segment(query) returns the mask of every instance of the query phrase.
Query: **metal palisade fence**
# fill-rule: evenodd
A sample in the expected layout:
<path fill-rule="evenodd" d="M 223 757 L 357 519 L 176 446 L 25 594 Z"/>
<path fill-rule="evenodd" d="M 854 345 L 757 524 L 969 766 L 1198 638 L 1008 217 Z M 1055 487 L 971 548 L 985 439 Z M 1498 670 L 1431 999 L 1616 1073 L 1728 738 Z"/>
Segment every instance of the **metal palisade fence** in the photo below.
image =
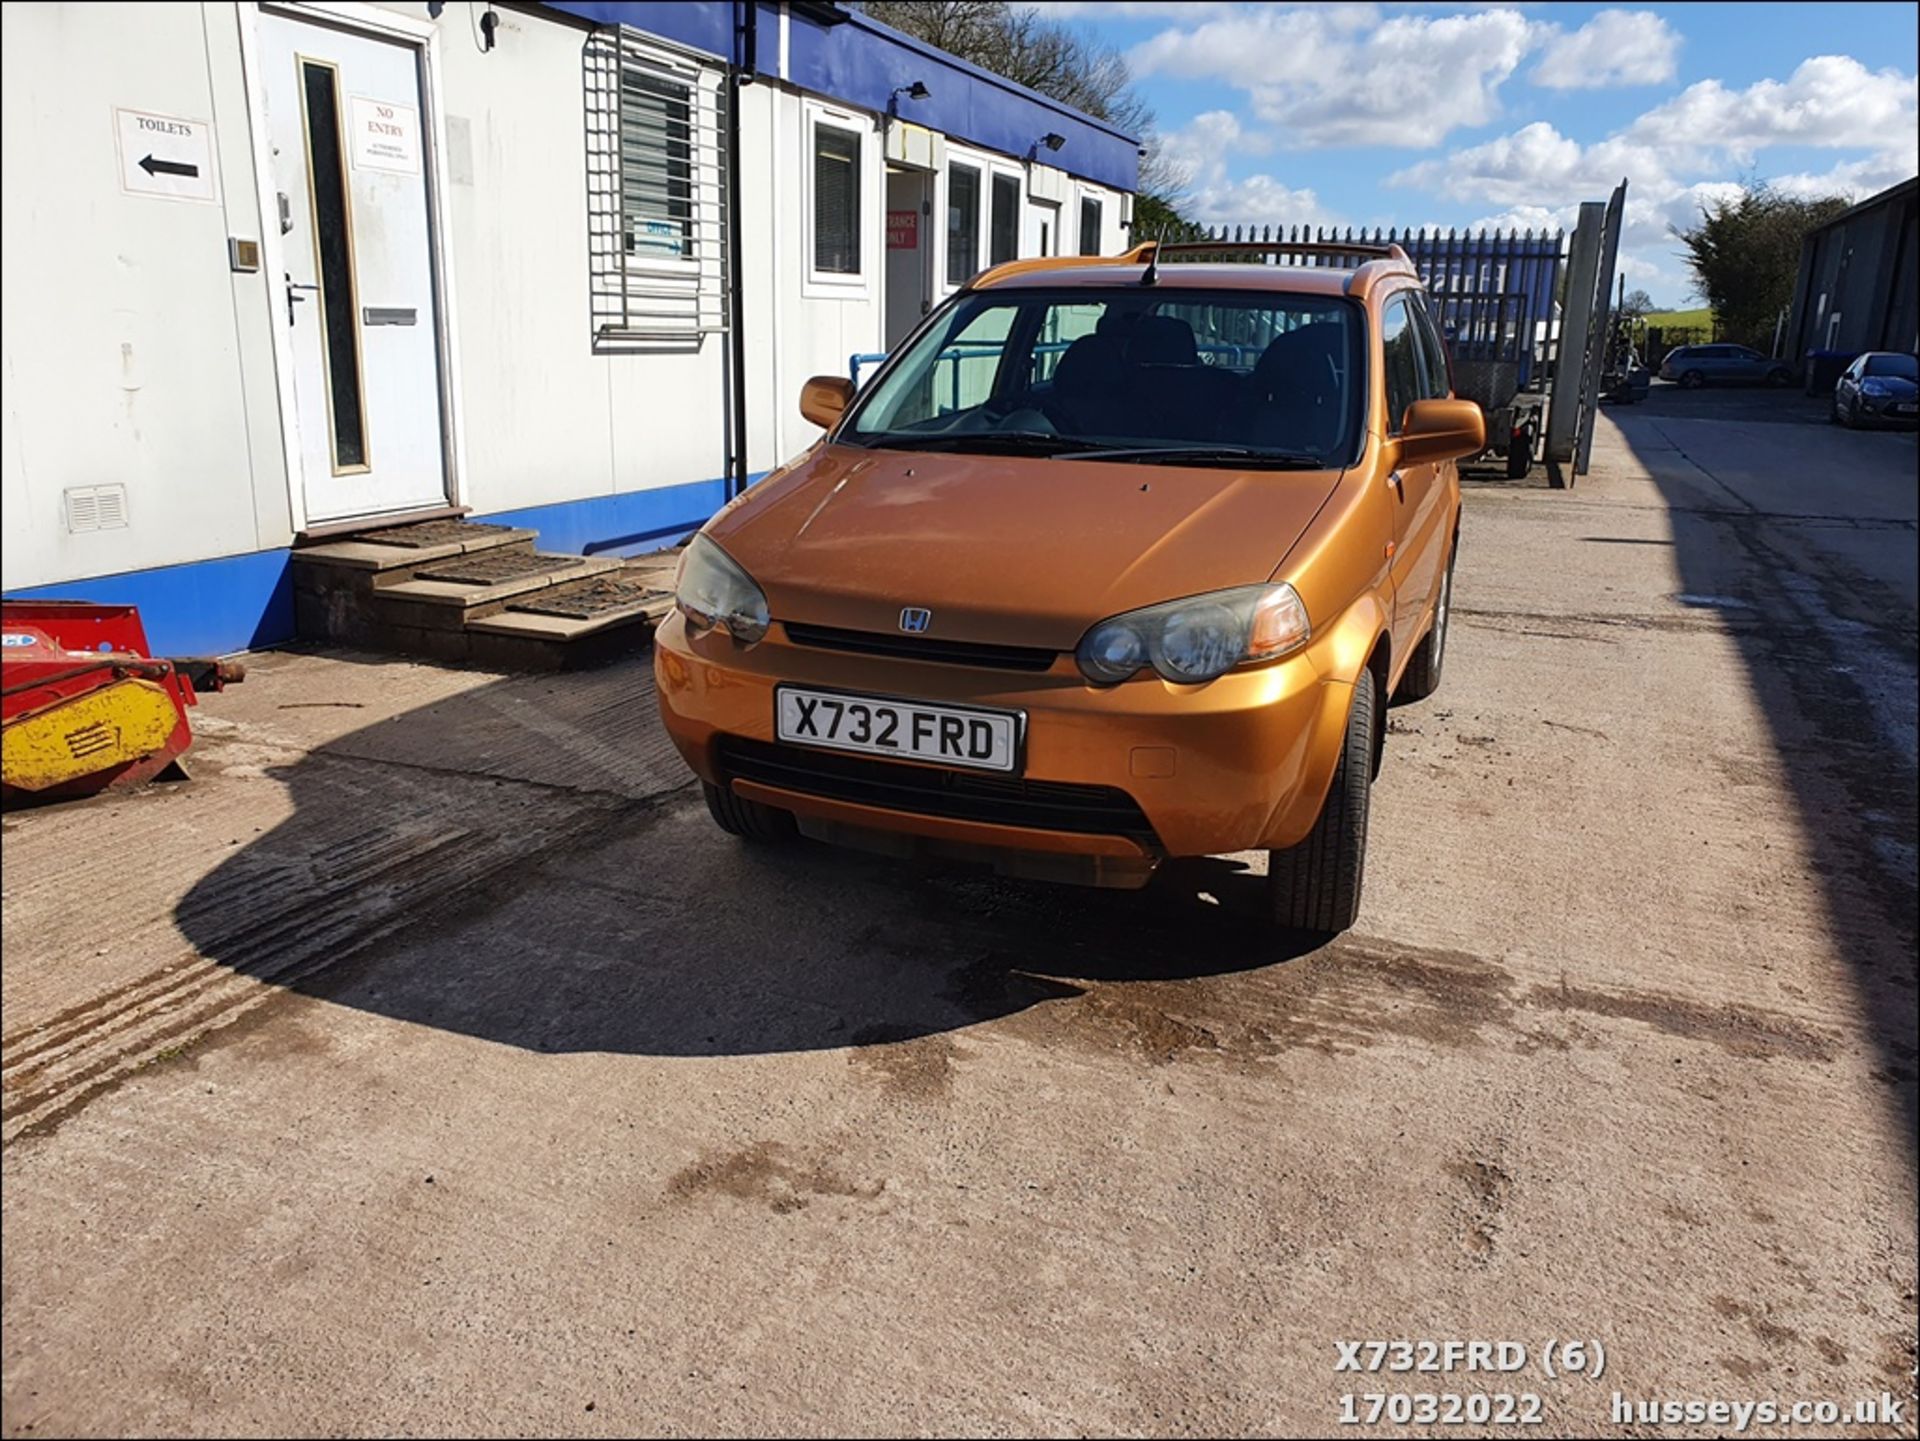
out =
<path fill-rule="evenodd" d="M 1609 295 L 1625 195 L 1624 181 L 1607 204 L 1584 204 L 1576 232 L 1519 230 L 1363 229 L 1304 225 L 1170 226 L 1151 238 L 1188 245 L 1220 244 L 1220 261 L 1254 259 L 1237 247 L 1267 246 L 1257 259 L 1268 264 L 1348 268 L 1372 257 L 1364 249 L 1342 255 L 1338 246 L 1400 245 L 1418 271 L 1451 346 L 1458 371 L 1500 377 L 1482 403 L 1502 404 L 1516 392 L 1560 392 L 1549 404 L 1546 460 L 1573 473 L 1585 472 L 1604 349 L 1594 339 L 1607 333 Z M 1182 255 L 1183 260 L 1204 262 L 1211 258 L 1203 251 Z M 1287 244 L 1317 247 L 1290 256 Z M 1563 339 L 1571 364 L 1559 365 Z M 1556 384 L 1562 368 L 1571 384 Z"/>

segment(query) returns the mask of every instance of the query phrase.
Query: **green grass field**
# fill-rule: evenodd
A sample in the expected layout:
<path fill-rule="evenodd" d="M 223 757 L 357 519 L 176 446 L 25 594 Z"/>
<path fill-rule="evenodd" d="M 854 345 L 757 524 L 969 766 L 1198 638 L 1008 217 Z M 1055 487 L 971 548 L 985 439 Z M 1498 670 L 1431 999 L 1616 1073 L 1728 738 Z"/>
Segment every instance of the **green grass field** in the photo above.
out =
<path fill-rule="evenodd" d="M 1664 328 L 1709 330 L 1713 324 L 1710 308 L 1703 307 L 1695 309 L 1650 312 L 1645 318 L 1647 325 Z"/>

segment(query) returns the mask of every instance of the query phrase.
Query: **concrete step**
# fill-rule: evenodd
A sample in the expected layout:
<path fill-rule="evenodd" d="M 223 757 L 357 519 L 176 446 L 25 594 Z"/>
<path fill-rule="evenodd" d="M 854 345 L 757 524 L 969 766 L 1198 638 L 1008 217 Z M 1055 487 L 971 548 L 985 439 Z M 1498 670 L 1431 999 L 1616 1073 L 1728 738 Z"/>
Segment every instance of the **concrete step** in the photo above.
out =
<path fill-rule="evenodd" d="M 542 610 L 525 609 L 527 602 L 511 603 L 497 614 L 468 621 L 468 631 L 541 640 L 561 644 L 622 627 L 643 626 L 649 630 L 672 609 L 673 598 L 629 565 L 616 577 L 552 587 L 532 599 Z M 605 584 L 609 579 L 617 583 L 613 588 Z"/>
<path fill-rule="evenodd" d="M 433 522 L 421 527 L 402 527 L 389 531 L 376 531 L 296 549 L 291 555 L 295 564 L 326 565 L 374 573 L 374 584 L 381 584 L 381 577 L 396 571 L 403 572 L 459 556 L 509 547 L 528 547 L 538 534 L 535 530 L 464 522 Z M 414 536 L 403 535 L 412 529 Z"/>
<path fill-rule="evenodd" d="M 453 570 L 449 562 L 422 568 L 411 579 L 380 587 L 374 598 L 381 606 L 392 600 L 449 609 L 471 617 L 479 607 L 496 607 L 512 599 L 622 568 L 618 559 L 543 554 L 529 551 L 526 559 L 542 563 L 539 568 L 493 580 L 458 578 L 424 572 Z M 477 577 L 486 576 L 488 569 L 477 567 L 470 573 Z M 517 570 L 521 568 L 502 566 L 501 570 Z"/>

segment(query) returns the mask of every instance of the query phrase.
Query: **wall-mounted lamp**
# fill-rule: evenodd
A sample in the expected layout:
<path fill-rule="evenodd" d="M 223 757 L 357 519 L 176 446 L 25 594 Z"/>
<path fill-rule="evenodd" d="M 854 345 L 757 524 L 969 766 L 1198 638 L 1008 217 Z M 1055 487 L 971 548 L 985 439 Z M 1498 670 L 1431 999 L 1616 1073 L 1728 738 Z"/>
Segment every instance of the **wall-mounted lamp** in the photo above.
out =
<path fill-rule="evenodd" d="M 1029 162 L 1036 161 L 1040 149 L 1044 147 L 1047 151 L 1056 153 L 1066 144 L 1066 137 L 1056 133 L 1050 132 L 1037 139 L 1029 149 L 1026 158 Z"/>
<path fill-rule="evenodd" d="M 888 115 L 897 116 L 900 97 L 904 96 L 915 101 L 923 101 L 931 97 L 931 91 L 923 81 L 916 80 L 909 85 L 895 87 L 891 92 L 888 103 Z"/>

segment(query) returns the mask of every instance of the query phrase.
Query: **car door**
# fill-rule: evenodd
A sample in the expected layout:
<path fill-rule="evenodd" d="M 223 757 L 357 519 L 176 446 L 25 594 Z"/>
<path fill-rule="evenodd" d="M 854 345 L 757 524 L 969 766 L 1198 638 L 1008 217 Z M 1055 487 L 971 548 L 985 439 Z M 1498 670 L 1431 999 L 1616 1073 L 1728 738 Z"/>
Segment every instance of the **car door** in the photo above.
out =
<path fill-rule="evenodd" d="M 1751 348 L 1731 347 L 1730 377 L 1745 382 L 1758 382 L 1764 378 L 1768 365 L 1767 359 Z"/>
<path fill-rule="evenodd" d="M 1438 502 L 1445 483 L 1437 464 L 1401 465 L 1386 478 L 1393 498 L 1393 553 L 1389 567 L 1394 586 L 1393 656 L 1404 657 L 1417 639 L 1440 573 L 1441 527 Z M 1432 383 L 1417 324 L 1414 292 L 1401 290 L 1383 303 L 1381 329 L 1387 406 L 1387 433 L 1391 437 L 1400 435 L 1412 402 L 1424 397 Z"/>

